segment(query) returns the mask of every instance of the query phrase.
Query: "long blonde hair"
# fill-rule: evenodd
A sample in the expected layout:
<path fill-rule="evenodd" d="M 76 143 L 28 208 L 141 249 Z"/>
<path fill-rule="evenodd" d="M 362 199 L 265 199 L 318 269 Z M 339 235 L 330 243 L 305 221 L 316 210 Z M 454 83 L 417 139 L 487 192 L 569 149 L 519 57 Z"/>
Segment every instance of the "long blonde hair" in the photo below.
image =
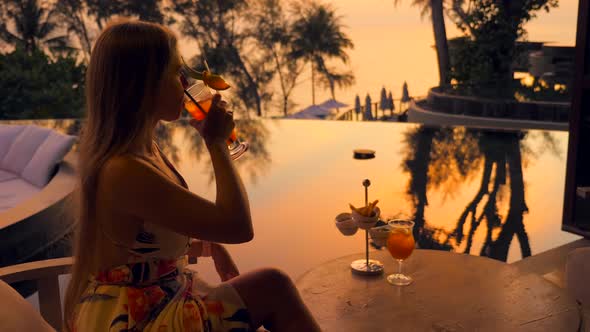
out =
<path fill-rule="evenodd" d="M 80 135 L 78 173 L 79 181 L 72 206 L 77 228 L 74 249 L 74 263 L 72 269 L 72 276 L 65 296 L 64 329 L 70 332 L 75 307 L 88 284 L 88 278 L 96 267 L 96 252 L 92 249 L 96 247 L 100 226 L 96 220 L 96 191 L 99 173 L 101 168 L 109 158 L 128 151 L 130 147 L 138 142 L 144 142 L 151 147 L 151 133 L 154 121 L 153 99 L 157 92 L 163 75 L 176 52 L 177 40 L 175 36 L 169 29 L 157 24 L 133 20 L 123 20 L 114 22 L 105 28 L 97 39 L 93 49 L 86 75 L 86 119 Z"/>

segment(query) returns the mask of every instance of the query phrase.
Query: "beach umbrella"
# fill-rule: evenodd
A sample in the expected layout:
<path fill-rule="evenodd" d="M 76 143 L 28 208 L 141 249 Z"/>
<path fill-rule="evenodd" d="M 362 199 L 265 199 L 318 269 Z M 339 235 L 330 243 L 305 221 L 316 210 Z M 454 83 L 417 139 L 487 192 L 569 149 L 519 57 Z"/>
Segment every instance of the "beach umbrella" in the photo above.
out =
<path fill-rule="evenodd" d="M 348 106 L 349 105 L 344 103 L 334 100 L 336 99 L 329 99 L 319 105 L 320 106 L 329 109 L 334 109 Z"/>
<path fill-rule="evenodd" d="M 403 85 L 402 92 L 402 96 L 401 101 L 405 103 L 410 101 L 411 99 L 409 94 L 407 82 L 406 84 L 405 80 Z"/>
<path fill-rule="evenodd" d="M 381 90 L 380 97 L 380 101 L 379 108 L 384 111 L 385 110 L 389 108 L 388 106 L 388 102 L 387 95 L 385 88 L 383 87 Z"/>
<path fill-rule="evenodd" d="M 322 107 L 318 105 L 312 105 L 296 113 L 287 116 L 287 118 L 304 119 L 324 119 L 329 113 L 330 115 L 330 110 L 324 107 Z"/>
<path fill-rule="evenodd" d="M 354 110 L 357 114 L 361 112 L 362 107 L 361 106 L 360 99 L 358 95 L 358 93 L 355 98 L 355 103 Z"/>
<path fill-rule="evenodd" d="M 395 108 L 394 102 L 392 94 L 392 93 L 390 90 L 388 97 L 388 107 L 387 107 L 391 112 L 392 116 Z"/>
<path fill-rule="evenodd" d="M 365 99 L 365 110 L 364 114 L 365 120 L 371 120 L 375 119 L 373 117 L 371 103 L 372 103 L 371 98 L 369 94 L 368 93 Z"/>

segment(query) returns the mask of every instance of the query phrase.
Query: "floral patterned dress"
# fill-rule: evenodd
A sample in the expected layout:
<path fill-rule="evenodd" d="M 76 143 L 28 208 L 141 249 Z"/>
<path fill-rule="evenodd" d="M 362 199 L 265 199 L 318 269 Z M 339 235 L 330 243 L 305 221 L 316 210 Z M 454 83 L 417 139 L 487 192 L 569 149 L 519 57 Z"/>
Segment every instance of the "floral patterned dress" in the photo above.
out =
<path fill-rule="evenodd" d="M 208 286 L 193 273 L 185 269 L 188 262 L 186 252 L 189 246 L 189 238 L 156 225 L 144 224 L 132 247 L 127 247 L 105 234 L 114 244 L 127 250 L 130 254 L 127 264 L 105 270 L 90 278 L 88 285 L 77 306 L 72 324 L 72 330 L 80 332 L 104 331 L 115 332 L 133 332 L 137 331 L 156 332 L 242 332 L 249 331 L 250 316 L 243 301 L 235 289 L 228 283 L 222 283 L 215 287 Z M 162 154 L 164 160 L 179 178 L 186 188 L 186 182 Z"/>
<path fill-rule="evenodd" d="M 172 260 L 152 259 L 147 261 L 128 264 L 104 271 L 92 278 L 77 307 L 74 323 L 73 331 L 110 331 L 125 332 L 130 331 L 171 332 L 175 331 L 198 332 L 236 332 L 249 331 L 249 314 L 240 296 L 230 284 L 223 283 L 205 293 L 196 287 L 199 282 L 191 272 L 183 272 L 187 259 Z"/>

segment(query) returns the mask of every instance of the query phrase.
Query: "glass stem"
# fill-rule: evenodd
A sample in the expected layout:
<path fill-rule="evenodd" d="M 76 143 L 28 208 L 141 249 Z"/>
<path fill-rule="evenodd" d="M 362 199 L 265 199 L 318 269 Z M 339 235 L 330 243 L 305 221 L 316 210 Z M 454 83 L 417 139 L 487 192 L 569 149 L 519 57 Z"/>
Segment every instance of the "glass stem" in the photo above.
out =
<path fill-rule="evenodd" d="M 365 242 L 366 256 L 366 260 L 367 272 L 369 269 L 369 245 L 368 234 L 368 230 L 366 230 L 365 233 Z"/>
<path fill-rule="evenodd" d="M 402 272 L 402 266 L 403 260 L 399 259 L 397 260 L 398 262 L 398 274 L 400 274 L 401 276 Z"/>

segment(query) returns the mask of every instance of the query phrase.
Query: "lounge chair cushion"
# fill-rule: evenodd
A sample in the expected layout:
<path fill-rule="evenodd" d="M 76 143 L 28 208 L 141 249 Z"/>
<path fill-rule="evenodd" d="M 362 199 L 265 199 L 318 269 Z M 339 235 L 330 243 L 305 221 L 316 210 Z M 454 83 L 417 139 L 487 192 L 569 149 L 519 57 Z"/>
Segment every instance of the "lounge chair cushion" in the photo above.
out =
<path fill-rule="evenodd" d="M 6 181 L 18 178 L 18 175 L 7 171 L 1 170 L 0 171 L 0 183 L 4 181 Z"/>
<path fill-rule="evenodd" d="M 47 138 L 51 130 L 50 129 L 34 126 L 26 126 L 22 132 L 15 139 L 4 157 L 0 162 L 0 168 L 20 175 L 31 160 L 39 147 Z"/>
<path fill-rule="evenodd" d="M 74 136 L 63 135 L 54 131 L 51 131 L 47 138 L 39 147 L 28 164 L 26 166 L 21 174 L 22 178 L 34 185 L 41 188 L 45 186 L 50 180 L 57 165 L 63 158 L 71 148 L 74 143 Z"/>
<path fill-rule="evenodd" d="M 20 125 L 0 125 L 0 161 L 2 160 L 9 150 L 11 146 L 16 138 L 26 126 Z"/>
<path fill-rule="evenodd" d="M 39 312 L 34 309 L 32 305 L 23 298 L 11 287 L 3 281 L 0 280 L 0 331 L 7 332 L 20 332 L 27 331 L 50 332 L 56 332 L 42 317 Z"/>
<path fill-rule="evenodd" d="M 40 188 L 44 187 L 50 180 L 54 172 L 55 168 L 71 148 L 74 143 L 74 136 L 64 135 L 46 128 L 30 125 L 26 126 L 8 125 L 0 125 L 0 170 L 13 174 L 28 181 L 32 184 Z M 0 173 L 0 182 L 9 178 L 8 175 Z"/>
<path fill-rule="evenodd" d="M 0 213 L 11 208 L 28 199 L 34 196 L 38 192 L 42 189 L 35 186 L 20 178 L 4 181 L 0 183 L 1 188 L 0 193 Z"/>

